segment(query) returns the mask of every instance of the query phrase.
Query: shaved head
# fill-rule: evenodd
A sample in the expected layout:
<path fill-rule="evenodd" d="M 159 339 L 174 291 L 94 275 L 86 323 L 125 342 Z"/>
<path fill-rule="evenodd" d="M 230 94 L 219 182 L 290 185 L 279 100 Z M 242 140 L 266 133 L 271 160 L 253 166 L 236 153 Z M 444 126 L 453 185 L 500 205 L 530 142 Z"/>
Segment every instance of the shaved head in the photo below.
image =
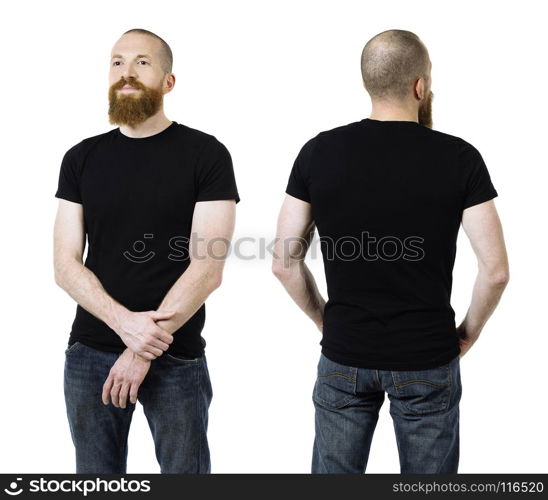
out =
<path fill-rule="evenodd" d="M 361 61 L 361 68 L 364 85 L 372 99 L 385 99 L 403 101 L 411 94 L 414 84 L 418 78 L 422 77 L 428 80 L 430 72 L 430 61 L 427 49 L 418 36 L 409 31 L 393 29 L 378 34 L 368 41 L 362 52 Z"/>

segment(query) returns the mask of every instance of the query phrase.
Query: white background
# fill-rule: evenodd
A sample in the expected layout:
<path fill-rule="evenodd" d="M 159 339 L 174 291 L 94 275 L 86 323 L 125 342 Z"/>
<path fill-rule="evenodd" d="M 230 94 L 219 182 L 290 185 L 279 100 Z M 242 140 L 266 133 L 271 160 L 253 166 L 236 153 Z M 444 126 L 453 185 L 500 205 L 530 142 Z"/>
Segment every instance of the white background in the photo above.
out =
<path fill-rule="evenodd" d="M 61 159 L 66 150 L 83 139 L 112 129 L 107 119 L 109 54 L 113 44 L 129 28 L 147 28 L 165 39 L 173 49 L 176 86 L 165 100 L 166 117 L 215 135 L 231 152 L 242 202 L 238 204 L 236 237 L 273 238 L 278 213 L 292 162 L 304 142 L 319 132 L 370 116 L 370 101 L 361 83 L 360 56 L 363 45 L 374 35 L 392 27 L 416 32 L 428 47 L 433 64 L 434 128 L 466 139 L 481 151 L 500 196 L 495 201 L 504 226 L 512 277 L 499 307 L 470 353 L 461 360 L 463 395 L 461 405 L 461 472 L 546 472 L 546 334 L 546 203 L 547 81 L 543 2 L 332 2 L 180 1 L 134 2 L 3 2 L 0 14 L 2 59 L 1 182 L 2 291 L 0 472 L 74 473 L 74 452 L 66 416 L 62 382 L 64 353 L 76 305 L 54 282 L 52 264 L 52 227 L 58 200 L 54 198 Z M 321 340 L 313 324 L 297 309 L 270 271 L 270 258 L 245 261 L 231 257 L 226 266 L 223 286 L 208 299 L 204 334 L 213 388 L 209 434 L 213 472 L 309 472 L 314 429 L 311 397 Z M 396 445 L 386 399 L 374 437 L 367 472 L 400 472 Z M 130 432 L 128 472 L 159 472 L 150 432 L 139 403 Z M 461 230 L 454 279 L 452 302 L 459 322 L 468 308 L 476 267 L 475 258 Z M 320 257 L 308 260 L 326 296 Z"/>

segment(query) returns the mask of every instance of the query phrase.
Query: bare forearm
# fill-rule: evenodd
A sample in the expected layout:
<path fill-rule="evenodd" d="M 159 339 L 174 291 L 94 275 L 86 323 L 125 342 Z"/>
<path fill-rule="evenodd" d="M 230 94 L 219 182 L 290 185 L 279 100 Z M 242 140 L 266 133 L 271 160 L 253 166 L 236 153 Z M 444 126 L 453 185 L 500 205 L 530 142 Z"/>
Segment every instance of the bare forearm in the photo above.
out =
<path fill-rule="evenodd" d="M 471 303 L 463 322 L 463 326 L 468 336 L 473 337 L 478 337 L 485 324 L 494 311 L 499 302 L 503 292 L 508 282 L 508 278 L 506 273 L 496 276 L 490 275 L 486 272 L 480 271 L 477 276 L 475 282 L 472 295 Z"/>
<path fill-rule="evenodd" d="M 111 328 L 118 333 L 118 329 L 121 316 L 128 311 L 125 307 L 118 302 L 109 295 L 93 272 L 81 263 L 77 261 L 72 261 L 63 266 L 63 270 L 56 270 L 56 282 L 62 288 L 83 308 L 104 322 Z"/>
<path fill-rule="evenodd" d="M 220 286 L 220 270 L 213 267 L 194 265 L 191 263 L 187 269 L 175 283 L 166 295 L 158 308 L 158 311 L 167 310 L 176 312 L 171 319 L 158 321 L 157 324 L 164 330 L 172 334 L 190 319 L 202 305 L 211 293 Z"/>
<path fill-rule="evenodd" d="M 286 290 L 295 302 L 301 309 L 318 327 L 321 331 L 323 324 L 323 317 L 325 302 L 319 291 L 313 275 L 304 261 L 301 261 L 291 266 L 286 270 L 276 272 L 276 275 L 283 285 Z"/>

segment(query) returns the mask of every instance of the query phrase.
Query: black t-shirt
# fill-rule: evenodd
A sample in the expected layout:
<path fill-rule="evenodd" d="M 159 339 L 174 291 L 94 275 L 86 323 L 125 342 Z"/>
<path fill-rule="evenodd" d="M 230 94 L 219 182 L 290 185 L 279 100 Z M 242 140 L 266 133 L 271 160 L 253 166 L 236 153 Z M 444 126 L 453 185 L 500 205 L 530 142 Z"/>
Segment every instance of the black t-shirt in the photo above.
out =
<path fill-rule="evenodd" d="M 88 243 L 88 252 L 84 265 L 95 274 L 109 295 L 132 311 L 156 310 L 168 291 L 189 265 L 189 241 L 195 202 L 202 201 L 232 199 L 239 201 L 231 157 L 226 147 L 213 136 L 173 121 L 166 129 L 149 137 L 131 138 L 123 134 L 119 128 L 81 141 L 66 152 L 61 165 L 56 197 L 82 204 Z M 126 347 L 119 336 L 101 320 L 77 304 L 69 344 L 78 341 L 97 349 L 121 353 Z M 174 334 L 174 340 L 167 353 L 196 357 L 204 355 L 205 340 L 200 336 L 205 320 L 205 304 Z"/>
<path fill-rule="evenodd" d="M 440 366 L 460 354 L 455 328 L 455 314 L 450 302 L 456 243 L 463 210 L 498 196 L 484 162 L 477 148 L 460 138 L 433 130 L 411 121 L 380 121 L 367 118 L 319 134 L 304 145 L 293 165 L 286 191 L 290 195 L 310 203 L 319 238 L 325 268 L 328 293 L 321 344 L 324 355 L 342 364 L 366 368 L 394 370 L 417 370 Z"/>

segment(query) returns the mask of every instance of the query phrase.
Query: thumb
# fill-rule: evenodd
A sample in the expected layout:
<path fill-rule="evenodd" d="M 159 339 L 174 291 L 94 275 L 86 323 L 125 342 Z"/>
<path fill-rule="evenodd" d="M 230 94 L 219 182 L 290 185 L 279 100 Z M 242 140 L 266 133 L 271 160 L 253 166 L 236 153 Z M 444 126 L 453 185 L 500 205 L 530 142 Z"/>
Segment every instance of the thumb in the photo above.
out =
<path fill-rule="evenodd" d="M 168 319 L 172 317 L 175 313 L 174 311 L 152 311 L 149 313 L 152 318 L 152 319 L 157 320 Z"/>

